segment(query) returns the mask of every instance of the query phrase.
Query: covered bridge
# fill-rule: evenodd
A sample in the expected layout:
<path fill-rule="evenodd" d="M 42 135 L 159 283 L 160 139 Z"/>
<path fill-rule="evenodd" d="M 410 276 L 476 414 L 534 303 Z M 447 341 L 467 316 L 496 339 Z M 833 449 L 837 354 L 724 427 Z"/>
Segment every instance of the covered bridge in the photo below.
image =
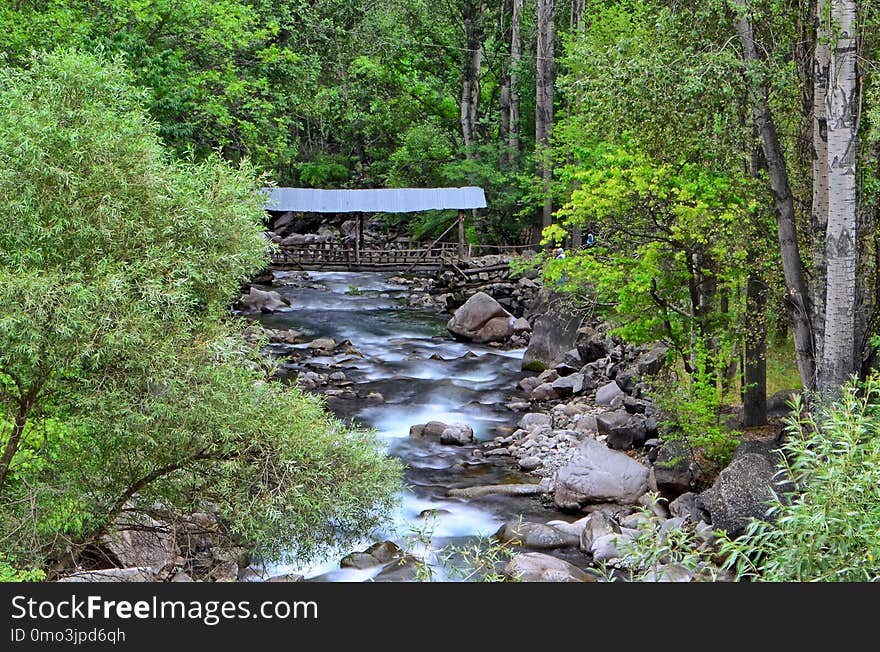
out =
<path fill-rule="evenodd" d="M 333 251 L 326 247 L 322 249 L 327 266 L 345 263 L 351 268 L 352 264 L 360 266 L 373 260 L 385 260 L 390 265 L 396 262 L 398 266 L 415 259 L 431 259 L 433 247 L 454 228 L 455 223 L 426 248 L 416 252 L 410 251 L 396 255 L 397 261 L 389 260 L 391 252 L 370 252 L 364 248 L 363 215 L 375 213 L 407 213 L 434 210 L 458 210 L 458 257 L 463 259 L 465 250 L 464 216 L 466 210 L 483 208 L 487 206 L 484 190 L 478 187 L 334 190 L 280 187 L 267 189 L 268 197 L 265 210 L 279 212 L 326 213 L 332 214 L 353 213 L 357 217 L 357 235 L 353 252 L 340 245 Z M 309 252 L 300 247 L 284 247 L 276 263 L 300 266 L 310 258 L 315 258 L 314 251 Z M 313 264 L 320 264 L 320 260 L 314 259 Z"/>

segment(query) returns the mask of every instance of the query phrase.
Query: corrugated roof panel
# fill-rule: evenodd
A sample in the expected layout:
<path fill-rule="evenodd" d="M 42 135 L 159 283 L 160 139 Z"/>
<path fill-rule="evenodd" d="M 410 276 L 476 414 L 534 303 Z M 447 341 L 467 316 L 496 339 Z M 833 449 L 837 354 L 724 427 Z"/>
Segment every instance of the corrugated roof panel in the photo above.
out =
<path fill-rule="evenodd" d="M 266 206 L 267 210 L 330 213 L 357 212 L 372 213 L 381 212 L 398 213 L 448 209 L 466 209 L 483 208 L 487 206 L 484 190 L 478 187 L 334 190 L 278 187 L 269 190 L 269 199 Z"/>

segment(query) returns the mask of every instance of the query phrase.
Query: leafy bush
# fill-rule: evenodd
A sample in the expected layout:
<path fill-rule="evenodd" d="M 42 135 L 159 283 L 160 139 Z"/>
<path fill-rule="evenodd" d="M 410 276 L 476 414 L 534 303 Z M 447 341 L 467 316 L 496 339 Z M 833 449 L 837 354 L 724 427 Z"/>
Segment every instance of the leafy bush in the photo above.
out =
<path fill-rule="evenodd" d="M 214 156 L 198 164 L 177 161 L 168 153 L 144 107 L 144 99 L 121 64 L 68 50 L 35 56 L 27 69 L 0 71 L 0 197 L 0 413 L 0 536 L 3 552 L 27 569 L 60 559 L 70 562 L 107 532 L 120 513 L 161 511 L 173 515 L 217 507 L 231 537 L 270 556 L 308 555 L 368 531 L 390 507 L 401 472 L 369 433 L 350 432 L 324 412 L 319 401 L 266 380 L 265 361 L 239 337 L 243 324 L 230 318 L 229 308 L 242 282 L 267 263 L 268 245 L 263 236 L 263 182 L 246 162 L 235 168 Z"/>
<path fill-rule="evenodd" d="M 737 432 L 730 430 L 722 421 L 723 393 L 714 370 L 718 368 L 723 356 L 710 356 L 698 340 L 694 350 L 692 373 L 683 379 L 676 378 L 665 384 L 655 383 L 653 394 L 656 403 L 666 418 L 660 424 L 662 438 L 668 441 L 681 441 L 710 464 L 710 471 L 719 471 L 728 463 L 738 443 Z"/>
<path fill-rule="evenodd" d="M 794 483 L 795 493 L 774 496 L 769 512 L 773 522 L 754 521 L 744 535 L 733 541 L 726 541 L 723 548 L 728 557 L 726 566 L 735 570 L 738 577 L 764 581 L 841 581 L 860 582 L 880 580 L 880 431 L 880 377 L 873 375 L 861 387 L 854 381 L 843 388 L 841 398 L 830 405 L 815 406 L 812 413 L 805 412 L 799 398 L 795 402 L 793 415 L 787 418 L 788 441 L 783 445 L 787 460 L 780 465 L 780 476 Z"/>

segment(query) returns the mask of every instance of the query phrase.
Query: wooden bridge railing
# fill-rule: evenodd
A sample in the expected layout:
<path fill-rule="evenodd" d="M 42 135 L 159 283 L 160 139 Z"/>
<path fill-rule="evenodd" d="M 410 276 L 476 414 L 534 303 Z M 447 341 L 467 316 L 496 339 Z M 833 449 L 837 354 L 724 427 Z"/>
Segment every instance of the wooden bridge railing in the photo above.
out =
<path fill-rule="evenodd" d="M 333 242 L 283 246 L 273 255 L 273 264 L 279 266 L 302 267 L 344 267 L 350 269 L 361 267 L 386 268 L 390 269 L 399 268 L 404 269 L 411 266 L 438 267 L 450 263 L 454 264 L 462 261 L 457 243 L 444 242 L 436 243 L 430 248 L 420 247 L 414 242 L 398 242 L 391 246 L 376 248 L 359 248 L 352 244 Z M 529 246 L 517 246 L 507 247 L 495 246 L 489 247 L 477 246 L 468 248 L 465 254 L 464 261 L 476 254 L 484 255 L 489 253 L 512 254 L 521 252 Z"/>

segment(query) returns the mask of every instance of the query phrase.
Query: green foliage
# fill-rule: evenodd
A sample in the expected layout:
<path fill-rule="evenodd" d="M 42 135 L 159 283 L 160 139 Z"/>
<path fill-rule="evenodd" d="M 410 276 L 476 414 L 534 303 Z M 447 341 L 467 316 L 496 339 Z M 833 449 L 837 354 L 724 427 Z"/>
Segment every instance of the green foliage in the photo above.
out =
<path fill-rule="evenodd" d="M 830 405 L 814 406 L 810 414 L 798 398 L 795 403 L 793 415 L 787 419 L 787 440 L 783 448 L 786 459 L 779 467 L 780 482 L 793 482 L 793 493 L 776 493 L 768 512 L 773 522 L 754 521 L 739 539 L 725 542 L 723 550 L 728 556 L 726 566 L 735 570 L 738 577 L 764 581 L 816 581 L 875 582 L 880 580 L 880 440 L 877 433 L 880 426 L 880 377 L 873 375 L 861 387 L 855 381 L 844 387 L 840 399 Z"/>
<path fill-rule="evenodd" d="M 666 383 L 656 383 L 652 394 L 665 419 L 660 424 L 662 439 L 682 442 L 695 454 L 709 462 L 710 471 L 719 471 L 730 461 L 733 451 L 739 443 L 736 432 L 729 429 L 722 421 L 723 391 L 716 370 L 723 369 L 726 355 L 709 355 L 705 345 L 698 341 L 694 349 L 692 374 L 682 380 L 672 380 Z"/>
<path fill-rule="evenodd" d="M 0 555 L 0 582 L 4 583 L 15 582 L 38 582 L 45 579 L 45 573 L 39 569 L 18 569 L 6 558 Z"/>
<path fill-rule="evenodd" d="M 557 212 L 561 225 L 553 225 L 545 231 L 544 243 L 559 242 L 565 233 L 562 227 L 575 225 L 599 235 L 597 246 L 579 251 L 563 260 L 550 260 L 547 269 L 548 278 L 570 293 L 585 287 L 594 287 L 600 304 L 611 307 L 610 316 L 618 322 L 616 332 L 630 342 L 643 343 L 665 338 L 685 358 L 692 337 L 712 338 L 733 327 L 738 318 L 730 302 L 721 301 L 741 287 L 748 272 L 745 245 L 739 238 L 742 221 L 747 219 L 752 206 L 741 195 L 736 181 L 702 164 L 656 162 L 649 156 L 606 144 L 597 144 L 590 152 L 590 159 L 564 172 L 574 186 L 569 202 Z"/>
<path fill-rule="evenodd" d="M 5 552 L 28 566 L 77 552 L 100 537 L 122 510 L 151 510 L 157 504 L 170 516 L 218 505 L 230 535 L 270 556 L 306 555 L 364 533 L 389 509 L 400 472 L 369 433 L 350 432 L 325 414 L 317 400 L 266 381 L 265 363 L 236 335 L 242 326 L 227 315 L 243 281 L 266 264 L 268 244 L 262 235 L 263 208 L 262 181 L 246 161 L 235 168 L 212 156 L 196 164 L 174 160 L 160 142 L 157 126 L 143 109 L 144 94 L 134 88 L 121 64 L 67 51 L 35 56 L 25 68 L 0 72 L 0 101 L 7 110 L 0 117 L 0 218 L 4 225 L 0 245 L 0 447 L 13 456 L 8 475 L 0 481 L 0 522 Z"/>

